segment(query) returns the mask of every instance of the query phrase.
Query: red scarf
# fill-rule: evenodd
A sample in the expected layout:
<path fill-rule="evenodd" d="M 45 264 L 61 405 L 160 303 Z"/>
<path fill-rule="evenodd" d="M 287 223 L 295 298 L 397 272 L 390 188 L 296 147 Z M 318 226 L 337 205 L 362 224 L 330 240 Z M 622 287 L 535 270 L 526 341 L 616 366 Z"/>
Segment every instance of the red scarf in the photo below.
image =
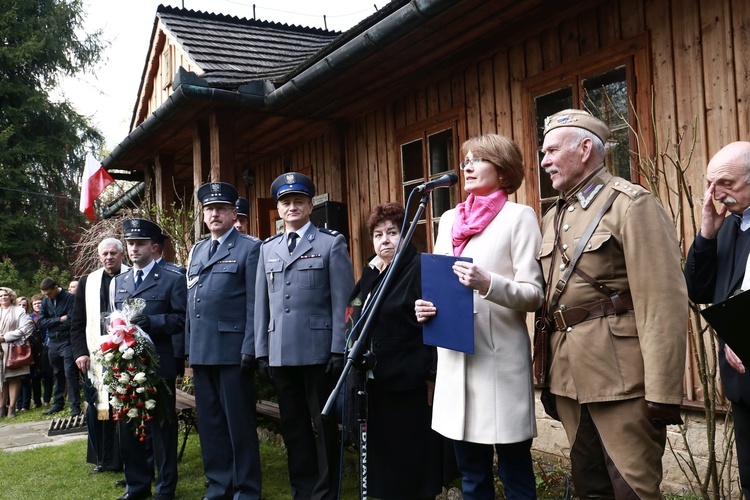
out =
<path fill-rule="evenodd" d="M 497 215 L 501 210 L 508 199 L 506 191 L 501 189 L 485 197 L 477 196 L 470 194 L 466 201 L 457 205 L 456 210 L 456 215 L 451 232 L 454 256 L 460 256 L 468 242 L 472 236 L 481 232 Z"/>

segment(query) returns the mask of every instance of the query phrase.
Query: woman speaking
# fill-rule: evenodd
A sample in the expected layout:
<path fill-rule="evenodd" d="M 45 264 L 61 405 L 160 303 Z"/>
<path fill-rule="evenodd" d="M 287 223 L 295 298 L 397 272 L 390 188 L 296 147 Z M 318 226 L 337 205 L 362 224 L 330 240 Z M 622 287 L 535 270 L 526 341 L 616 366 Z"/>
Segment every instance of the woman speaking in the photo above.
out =
<path fill-rule="evenodd" d="M 493 446 L 498 456 L 498 473 L 508 499 L 536 498 L 534 477 L 530 451 L 532 439 L 536 434 L 530 341 L 526 325 L 526 314 L 539 308 L 543 300 L 543 277 L 536 256 L 541 244 L 541 236 L 536 215 L 530 207 L 508 201 L 508 195 L 516 191 L 523 181 L 523 161 L 519 147 L 509 138 L 490 134 L 470 139 L 462 145 L 464 188 L 469 194 L 466 201 L 441 216 L 434 253 L 470 257 L 474 262 L 456 261 L 452 269 L 460 283 L 474 290 L 474 355 L 439 348 L 432 428 L 453 441 L 465 499 L 494 499 L 493 462 Z M 417 320 L 423 323 L 440 313 L 431 302 L 416 300 L 415 305 Z"/>

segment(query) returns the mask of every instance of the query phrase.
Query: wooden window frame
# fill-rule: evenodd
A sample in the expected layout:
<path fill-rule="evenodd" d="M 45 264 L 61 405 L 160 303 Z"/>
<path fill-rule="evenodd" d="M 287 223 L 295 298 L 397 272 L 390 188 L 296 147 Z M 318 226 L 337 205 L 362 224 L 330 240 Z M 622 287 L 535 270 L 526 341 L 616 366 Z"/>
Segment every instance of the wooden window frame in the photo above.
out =
<path fill-rule="evenodd" d="M 536 139 L 537 138 L 535 97 L 569 85 L 574 87 L 573 98 L 578 100 L 576 107 L 583 109 L 584 105 L 580 91 L 580 81 L 605 72 L 623 64 L 626 66 L 626 77 L 632 98 L 633 108 L 629 117 L 630 124 L 638 130 L 637 123 L 650 124 L 650 90 L 652 85 L 650 44 L 648 34 L 644 34 L 607 46 L 593 53 L 563 64 L 559 67 L 528 78 L 522 83 L 523 93 L 523 114 L 530 119 L 524 120 L 524 155 L 528 160 L 526 191 L 526 198 L 540 216 L 542 201 L 539 189 L 539 166 Z M 641 132 L 645 148 L 649 151 L 653 151 L 654 137 L 650 126 L 646 126 Z M 641 176 L 631 157 L 631 175 L 633 182 L 639 182 Z M 636 135 L 631 131 L 629 135 L 630 145 L 636 145 Z"/>
<path fill-rule="evenodd" d="M 460 176 L 458 161 L 460 154 L 460 138 L 462 122 L 460 113 L 458 109 L 451 109 L 433 116 L 427 119 L 412 123 L 407 126 L 395 131 L 394 157 L 398 158 L 400 197 L 404 196 L 403 164 L 401 158 L 401 147 L 405 144 L 417 140 L 422 140 L 422 156 L 426 160 L 423 166 L 423 179 L 428 180 L 439 175 L 430 176 L 429 163 L 428 137 L 443 130 L 452 129 L 454 155 L 455 159 L 453 168 L 443 172 L 453 172 Z M 425 210 L 425 218 L 427 251 L 431 252 L 434 248 L 435 240 L 437 235 L 432 226 L 440 221 L 440 216 L 434 217 L 429 205 Z M 413 207 L 406 207 L 408 222 L 412 219 L 414 214 L 413 210 L 416 205 L 412 200 Z M 457 202 L 461 200 L 460 183 L 448 189 L 457 190 L 455 194 Z M 402 198 L 401 202 L 404 206 L 407 200 Z"/>

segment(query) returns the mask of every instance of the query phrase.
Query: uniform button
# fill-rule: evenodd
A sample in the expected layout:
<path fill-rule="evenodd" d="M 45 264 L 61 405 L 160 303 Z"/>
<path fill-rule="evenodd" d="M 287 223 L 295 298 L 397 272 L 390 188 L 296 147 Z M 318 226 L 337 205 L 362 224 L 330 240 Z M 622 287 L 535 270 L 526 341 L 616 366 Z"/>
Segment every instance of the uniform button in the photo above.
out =
<path fill-rule="evenodd" d="M 198 286 L 200 287 L 198 288 L 202 288 L 203 286 L 203 285 L 201 282 Z"/>
<path fill-rule="evenodd" d="M 568 248 L 568 244 L 563 244 L 562 248 L 564 249 L 562 250 L 567 250 Z"/>
<path fill-rule="evenodd" d="M 615 182 L 614 183 L 615 186 L 619 186 L 619 181 L 617 181 Z"/>
<path fill-rule="evenodd" d="M 310 263 L 308 266 L 308 268 L 311 268 L 312 267 Z"/>
<path fill-rule="evenodd" d="M 200 314 L 196 314 L 196 318 L 200 318 L 202 316 Z"/>
<path fill-rule="evenodd" d="M 197 297 L 196 302 L 201 302 L 201 300 L 202 299 L 198 298 Z"/>
<path fill-rule="evenodd" d="M 372 344 L 376 347 L 380 347 L 381 345 L 380 341 L 376 341 Z"/>
<path fill-rule="evenodd" d="M 285 308 L 285 312 L 288 313 L 290 312 L 290 309 L 289 308 Z"/>
<path fill-rule="evenodd" d="M 564 271 L 566 267 L 566 265 L 564 264 L 560 264 L 559 267 L 560 271 Z"/>
<path fill-rule="evenodd" d="M 590 242 L 587 246 L 588 249 L 591 249 L 592 248 L 592 244 Z"/>
<path fill-rule="evenodd" d="M 234 326 L 234 330 L 237 330 L 239 328 L 236 326 Z"/>
<path fill-rule="evenodd" d="M 568 211 L 571 212 L 573 212 L 575 209 L 575 207 L 571 205 L 571 206 L 568 207 Z"/>
<path fill-rule="evenodd" d="M 291 283 L 290 281 L 286 281 L 286 285 L 288 286 L 292 284 Z"/>
<path fill-rule="evenodd" d="M 286 299 L 289 299 L 290 297 L 289 293 L 288 295 L 287 293 L 285 296 Z"/>
<path fill-rule="evenodd" d="M 568 224 L 564 224 L 563 229 L 564 231 L 568 231 L 570 227 Z"/>

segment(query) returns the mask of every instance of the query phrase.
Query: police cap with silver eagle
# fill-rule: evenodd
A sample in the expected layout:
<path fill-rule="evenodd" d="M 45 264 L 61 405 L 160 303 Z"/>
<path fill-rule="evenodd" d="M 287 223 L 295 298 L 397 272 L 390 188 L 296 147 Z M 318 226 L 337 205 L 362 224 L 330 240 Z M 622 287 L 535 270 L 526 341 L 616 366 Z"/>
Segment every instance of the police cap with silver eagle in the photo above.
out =
<path fill-rule="evenodd" d="M 236 188 L 230 184 L 223 182 L 210 182 L 202 185 L 198 190 L 197 194 L 199 200 L 203 206 L 214 204 L 223 203 L 234 205 L 238 197 L 238 193 Z"/>
<path fill-rule="evenodd" d="M 567 109 L 546 117 L 544 125 L 544 135 L 557 128 L 564 127 L 575 127 L 584 129 L 594 134 L 605 144 L 610 135 L 610 131 L 608 127 L 604 122 L 588 113 L 587 111 L 575 109 Z"/>
<path fill-rule="evenodd" d="M 148 239 L 156 241 L 162 234 L 162 230 L 160 226 L 149 220 L 141 218 L 133 218 L 121 221 L 125 233 L 124 240 L 146 240 Z"/>
<path fill-rule="evenodd" d="M 286 195 L 296 193 L 305 195 L 311 198 L 315 196 L 315 186 L 311 179 L 305 175 L 297 172 L 288 172 L 277 177 L 273 182 L 271 186 L 270 193 L 275 201 Z"/>

